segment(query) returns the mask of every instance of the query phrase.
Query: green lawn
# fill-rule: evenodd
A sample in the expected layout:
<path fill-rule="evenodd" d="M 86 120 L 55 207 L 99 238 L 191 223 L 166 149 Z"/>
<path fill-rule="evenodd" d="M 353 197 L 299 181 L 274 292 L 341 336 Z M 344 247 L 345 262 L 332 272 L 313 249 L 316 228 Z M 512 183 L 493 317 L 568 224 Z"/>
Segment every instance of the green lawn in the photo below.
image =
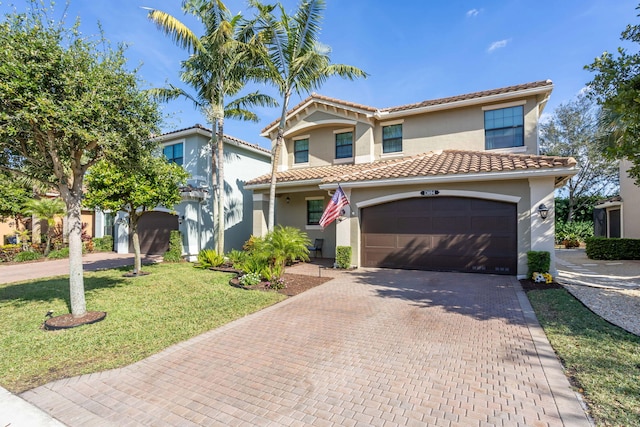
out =
<path fill-rule="evenodd" d="M 106 319 L 95 324 L 59 331 L 46 331 L 40 328 L 48 310 L 54 310 L 54 316 L 69 313 L 68 279 L 64 277 L 37 280 L 15 284 L 0 285 L 0 385 L 16 393 L 62 378 L 124 366 L 144 358 L 172 345 L 278 302 L 286 297 L 275 292 L 247 291 L 228 286 L 229 274 L 197 269 L 188 263 L 151 265 L 144 268 L 151 275 L 134 278 L 123 278 L 124 269 L 119 269 L 85 273 L 87 311 L 107 311 Z"/>
<path fill-rule="evenodd" d="M 640 426 L 640 338 L 610 324 L 589 310 L 564 289 L 532 291 L 527 294 L 539 320 L 552 346 L 566 368 L 568 374 L 574 378 L 590 408 L 590 412 L 598 426 Z"/>

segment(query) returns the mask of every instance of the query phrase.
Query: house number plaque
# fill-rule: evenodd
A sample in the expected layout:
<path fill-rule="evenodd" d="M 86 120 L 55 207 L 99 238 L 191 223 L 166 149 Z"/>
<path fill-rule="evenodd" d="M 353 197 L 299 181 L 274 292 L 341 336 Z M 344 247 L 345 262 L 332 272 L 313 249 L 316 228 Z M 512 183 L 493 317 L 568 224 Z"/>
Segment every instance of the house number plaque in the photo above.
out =
<path fill-rule="evenodd" d="M 439 194 L 439 190 L 422 190 L 420 193 L 421 195 L 426 196 L 434 196 Z"/>

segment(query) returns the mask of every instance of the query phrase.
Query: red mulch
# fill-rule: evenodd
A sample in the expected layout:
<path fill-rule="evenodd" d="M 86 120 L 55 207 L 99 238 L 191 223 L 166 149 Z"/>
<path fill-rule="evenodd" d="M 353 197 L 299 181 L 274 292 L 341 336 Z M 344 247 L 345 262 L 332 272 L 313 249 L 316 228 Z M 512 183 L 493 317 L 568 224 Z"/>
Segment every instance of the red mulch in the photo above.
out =
<path fill-rule="evenodd" d="M 559 284 L 554 282 L 549 284 L 545 283 L 537 283 L 530 279 L 521 279 L 520 283 L 524 291 L 527 292 L 535 290 L 541 290 L 560 289 L 564 288 Z"/>
<path fill-rule="evenodd" d="M 277 290 L 277 292 L 287 296 L 294 296 L 299 294 L 314 287 L 322 284 L 332 279 L 331 277 L 321 277 L 293 274 L 285 273 L 282 277 L 285 283 L 285 288 Z M 230 279 L 230 285 L 245 289 L 266 290 L 263 285 L 259 284 L 251 287 L 241 286 L 237 278 Z"/>

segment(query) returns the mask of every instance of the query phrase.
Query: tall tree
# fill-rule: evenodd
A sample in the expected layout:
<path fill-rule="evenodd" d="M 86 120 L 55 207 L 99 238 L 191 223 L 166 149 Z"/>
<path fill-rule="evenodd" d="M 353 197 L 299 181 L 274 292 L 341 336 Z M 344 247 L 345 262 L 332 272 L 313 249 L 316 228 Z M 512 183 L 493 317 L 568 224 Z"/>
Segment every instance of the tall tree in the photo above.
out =
<path fill-rule="evenodd" d="M 87 191 L 84 201 L 85 206 L 106 210 L 127 212 L 129 219 L 129 230 L 132 235 L 132 239 L 134 250 L 134 274 L 139 274 L 141 270 L 141 259 L 140 242 L 138 232 L 138 223 L 141 217 L 145 212 L 161 205 L 171 210 L 180 200 L 179 188 L 186 182 L 188 174 L 182 167 L 174 163 L 170 163 L 163 157 L 158 157 L 148 153 L 134 163 L 126 162 L 118 165 L 104 160 L 99 162 L 90 169 L 86 179 Z"/>
<path fill-rule="evenodd" d="M 196 90 L 195 96 L 175 86 L 154 91 L 158 98 L 164 101 L 182 96 L 192 101 L 196 107 L 201 109 L 208 122 L 212 124 L 213 130 L 210 143 L 212 156 L 212 174 L 215 173 L 215 197 L 212 197 L 212 212 L 217 211 L 217 226 L 216 247 L 219 254 L 224 252 L 225 207 L 224 176 L 224 117 L 255 121 L 259 119 L 249 108 L 256 106 L 271 106 L 275 103 L 270 97 L 256 92 L 241 96 L 225 105 L 226 98 L 236 96 L 250 79 L 259 79 L 261 69 L 256 66 L 256 57 L 253 53 L 255 41 L 251 39 L 245 31 L 244 22 L 240 14 L 232 16 L 221 0 L 189 0 L 182 3 L 183 11 L 193 15 L 205 26 L 204 36 L 199 37 L 178 19 L 164 12 L 152 9 L 147 16 L 180 46 L 192 53 L 188 59 L 182 62 L 181 80 Z"/>
<path fill-rule="evenodd" d="M 630 160 L 633 165 L 628 174 L 636 179 L 636 184 L 640 184 L 640 102 L 640 51 L 630 52 L 626 49 L 619 47 L 616 55 L 605 52 L 584 68 L 597 74 L 588 85 L 591 90 L 589 95 L 603 107 L 602 126 L 602 142 L 605 152 L 609 158 Z M 640 43 L 640 25 L 628 25 L 621 35 L 621 40 L 625 42 Z"/>
<path fill-rule="evenodd" d="M 268 229 L 273 231 L 275 210 L 276 175 L 286 124 L 288 106 L 292 94 L 308 94 L 311 90 L 318 89 L 330 76 L 338 76 L 352 80 L 368 75 L 357 67 L 341 64 L 330 64 L 330 47 L 319 43 L 320 25 L 325 4 L 325 0 L 303 0 L 293 16 L 287 15 L 282 4 L 264 5 L 258 0 L 250 0 L 250 4 L 257 9 L 256 29 L 261 35 L 261 39 L 266 47 L 264 61 L 269 72 L 269 78 L 282 96 L 281 113 L 275 146 L 273 148 L 270 192 L 269 196 Z"/>
<path fill-rule="evenodd" d="M 35 216 L 39 219 L 47 221 L 46 244 L 44 252 L 45 256 L 49 254 L 51 246 L 51 240 L 54 230 L 56 218 L 61 217 L 65 212 L 65 204 L 60 198 L 42 198 L 38 199 L 31 199 L 24 204 L 24 213 Z"/>
<path fill-rule="evenodd" d="M 113 48 L 104 40 L 85 39 L 78 31 L 79 21 L 71 28 L 66 28 L 63 22 L 50 18 L 51 9 L 33 0 L 28 12 L 8 14 L 0 25 L 0 45 L 3 49 L 0 64 L 0 168 L 16 175 L 25 175 L 58 190 L 67 210 L 70 258 L 70 304 L 73 317 L 82 317 L 86 312 L 82 263 L 82 232 L 81 211 L 84 175 L 88 168 L 107 155 L 114 157 L 140 150 L 151 134 L 155 133 L 161 116 L 155 102 L 139 90 L 136 72 L 127 70 L 123 47 Z"/>
<path fill-rule="evenodd" d="M 599 110 L 587 96 L 581 94 L 575 100 L 559 105 L 549 120 L 541 124 L 540 141 L 540 147 L 542 154 L 567 157 L 574 157 L 580 165 L 580 171 L 569 180 L 560 193 L 565 193 L 568 200 L 568 210 L 566 221 L 571 223 L 575 211 L 590 202 L 588 196 L 610 194 L 618 185 L 617 162 L 613 162 L 605 158 L 602 153 L 598 141 L 598 124 Z"/>

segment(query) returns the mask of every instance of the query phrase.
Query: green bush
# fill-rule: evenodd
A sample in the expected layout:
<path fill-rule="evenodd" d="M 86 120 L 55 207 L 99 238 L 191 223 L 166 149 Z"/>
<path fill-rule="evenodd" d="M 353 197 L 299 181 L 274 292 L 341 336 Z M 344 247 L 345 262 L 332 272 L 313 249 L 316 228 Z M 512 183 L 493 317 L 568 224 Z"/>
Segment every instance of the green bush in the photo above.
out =
<path fill-rule="evenodd" d="M 163 258 L 165 262 L 178 262 L 182 261 L 182 244 L 181 233 L 177 230 L 172 230 L 170 233 L 169 248 L 167 252 L 166 251 Z"/>
<path fill-rule="evenodd" d="M 635 260 L 640 259 L 640 239 L 615 238 L 593 237 L 586 240 L 586 256 L 591 259 L 610 260 Z"/>
<path fill-rule="evenodd" d="M 244 286 L 252 286 L 256 285 L 261 282 L 261 278 L 259 274 L 255 273 L 249 273 L 242 275 L 239 279 L 239 283 L 243 285 Z"/>
<path fill-rule="evenodd" d="M 528 251 L 527 254 L 528 266 L 528 270 L 527 277 L 530 279 L 534 272 L 543 273 L 548 273 L 550 268 L 550 253 L 547 251 Z"/>
<path fill-rule="evenodd" d="M 20 251 L 22 245 L 16 244 L 9 244 L 0 246 L 0 262 L 10 262 L 14 261 L 16 256 Z"/>
<path fill-rule="evenodd" d="M 25 251 L 21 252 L 16 255 L 14 260 L 17 262 L 21 262 L 28 261 L 38 260 L 42 258 L 42 255 L 36 252 L 28 251 Z"/>
<path fill-rule="evenodd" d="M 194 266 L 198 268 L 202 268 L 204 269 L 212 267 L 218 267 L 224 263 L 224 256 L 218 253 L 212 249 L 204 249 L 199 252 L 197 258 L 197 262 Z"/>
<path fill-rule="evenodd" d="M 94 248 L 95 250 L 100 251 L 112 251 L 113 249 L 113 236 L 108 235 L 103 237 L 97 238 L 93 238 Z"/>
<path fill-rule="evenodd" d="M 338 267 L 341 268 L 346 269 L 351 267 L 352 248 L 349 246 L 336 246 L 336 262 Z"/>
<path fill-rule="evenodd" d="M 60 249 L 51 251 L 48 255 L 47 258 L 52 259 L 57 259 L 68 258 L 69 256 L 69 249 L 68 247 Z"/>
<path fill-rule="evenodd" d="M 239 268 L 239 267 L 246 258 L 247 257 L 247 253 L 246 252 L 235 249 L 226 254 L 229 261 L 234 268 Z"/>
<path fill-rule="evenodd" d="M 556 244 L 565 244 L 565 242 L 571 243 L 573 247 L 577 247 L 579 243 L 581 242 L 585 242 L 588 237 L 593 237 L 593 230 L 594 226 L 593 221 L 573 221 L 568 223 L 557 221 L 555 225 L 555 238 Z M 572 244 L 576 241 L 578 244 Z"/>
<path fill-rule="evenodd" d="M 248 253 L 243 261 L 239 263 L 238 268 L 246 274 L 253 273 L 261 275 L 263 269 L 269 265 L 269 259 L 268 254 L 253 251 Z"/>

